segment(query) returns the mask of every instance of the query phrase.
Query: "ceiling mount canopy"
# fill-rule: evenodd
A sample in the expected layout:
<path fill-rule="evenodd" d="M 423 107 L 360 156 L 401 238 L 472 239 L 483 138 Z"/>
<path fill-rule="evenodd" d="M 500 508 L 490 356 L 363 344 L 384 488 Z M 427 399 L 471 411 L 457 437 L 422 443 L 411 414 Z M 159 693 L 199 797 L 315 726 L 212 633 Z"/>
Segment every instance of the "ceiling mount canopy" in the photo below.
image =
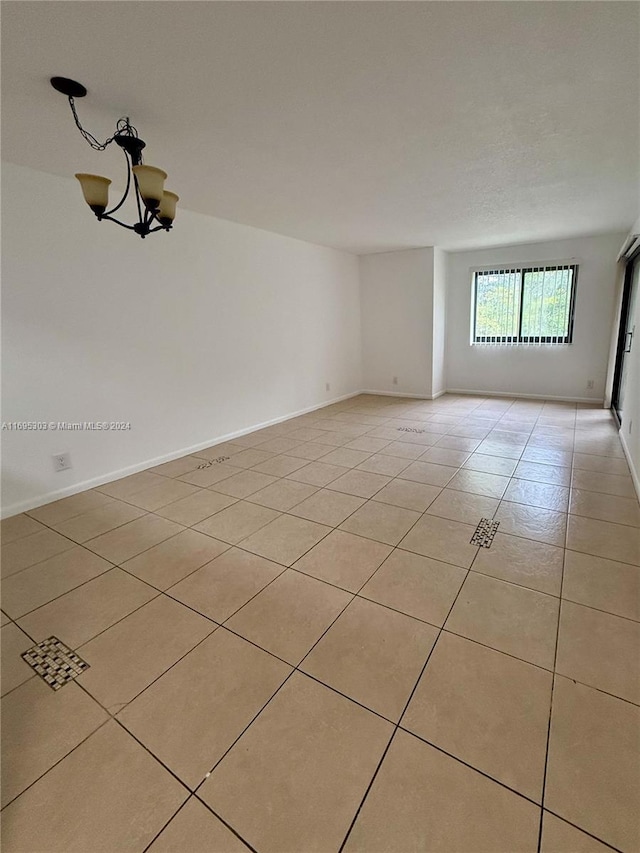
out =
<path fill-rule="evenodd" d="M 87 89 L 76 81 L 61 77 L 52 77 L 50 81 L 53 88 L 67 96 L 76 125 L 84 138 L 94 150 L 104 151 L 113 141 L 123 150 L 127 164 L 127 180 L 124 194 L 118 203 L 108 211 L 109 179 L 98 175 L 83 173 L 78 173 L 74 176 L 79 180 L 85 200 L 100 221 L 106 219 L 133 231 L 143 238 L 149 234 L 161 230 L 170 231 L 176 212 L 177 195 L 163 188 L 167 174 L 161 169 L 143 164 L 142 152 L 147 144 L 138 137 L 137 129 L 131 125 L 128 116 L 117 120 L 115 133 L 102 144 L 81 125 L 75 107 L 75 99 L 87 96 Z M 112 216 L 125 202 L 133 185 L 139 220 L 130 226 Z"/>

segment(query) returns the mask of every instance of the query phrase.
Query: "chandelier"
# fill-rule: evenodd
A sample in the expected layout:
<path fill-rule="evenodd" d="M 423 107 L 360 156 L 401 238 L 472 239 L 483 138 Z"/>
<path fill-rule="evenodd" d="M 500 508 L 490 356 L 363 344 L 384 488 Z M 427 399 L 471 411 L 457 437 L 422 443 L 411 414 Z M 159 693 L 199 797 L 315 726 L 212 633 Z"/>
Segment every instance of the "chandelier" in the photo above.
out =
<path fill-rule="evenodd" d="M 162 169 L 142 164 L 142 151 L 147 144 L 138 137 L 137 130 L 131 125 L 128 117 L 120 118 L 116 125 L 115 133 L 102 144 L 81 125 L 75 107 L 75 99 L 87 95 L 86 87 L 76 81 L 61 77 L 52 77 L 50 81 L 53 88 L 67 96 L 76 125 L 84 138 L 94 150 L 103 151 L 114 141 L 123 151 L 127 165 L 127 180 L 124 194 L 118 203 L 108 210 L 110 179 L 99 175 L 80 173 L 74 174 L 80 183 L 85 200 L 99 221 L 108 220 L 133 231 L 144 239 L 148 234 L 161 230 L 170 231 L 176 213 L 176 204 L 179 198 L 175 193 L 163 189 L 167 175 Z M 133 185 L 139 220 L 130 226 L 112 216 L 125 202 Z"/>

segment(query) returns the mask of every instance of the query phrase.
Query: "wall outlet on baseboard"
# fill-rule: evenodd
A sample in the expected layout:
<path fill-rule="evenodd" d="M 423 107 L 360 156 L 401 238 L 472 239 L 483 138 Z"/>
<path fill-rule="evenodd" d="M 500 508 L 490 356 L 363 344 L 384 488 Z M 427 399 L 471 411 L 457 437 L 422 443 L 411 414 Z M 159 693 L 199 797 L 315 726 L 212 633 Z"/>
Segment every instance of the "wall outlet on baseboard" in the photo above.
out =
<path fill-rule="evenodd" d="M 590 390 L 594 389 L 594 380 L 592 379 L 588 379 L 587 382 L 587 389 Z"/>
<path fill-rule="evenodd" d="M 398 377 L 396 376 L 395 375 L 392 379 L 393 386 L 394 385 L 398 385 Z"/>
<path fill-rule="evenodd" d="M 61 471 L 72 468 L 72 464 L 70 454 L 69 452 L 64 452 L 66 453 L 54 454 L 52 457 L 54 469 L 56 472 Z"/>
<path fill-rule="evenodd" d="M 328 381 L 325 385 L 325 389 L 328 393 L 329 392 L 331 387 L 329 382 Z"/>

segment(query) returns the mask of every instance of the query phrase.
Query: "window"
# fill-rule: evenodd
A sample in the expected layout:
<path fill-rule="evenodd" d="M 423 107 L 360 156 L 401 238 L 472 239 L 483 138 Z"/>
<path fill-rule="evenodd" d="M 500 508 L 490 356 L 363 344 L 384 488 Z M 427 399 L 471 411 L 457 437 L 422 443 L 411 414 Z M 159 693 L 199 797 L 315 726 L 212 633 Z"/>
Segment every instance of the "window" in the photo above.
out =
<path fill-rule="evenodd" d="M 572 342 L 573 321 L 577 265 L 568 264 L 537 267 L 517 267 L 476 271 L 473 280 L 473 321 L 472 344 L 568 344 Z"/>

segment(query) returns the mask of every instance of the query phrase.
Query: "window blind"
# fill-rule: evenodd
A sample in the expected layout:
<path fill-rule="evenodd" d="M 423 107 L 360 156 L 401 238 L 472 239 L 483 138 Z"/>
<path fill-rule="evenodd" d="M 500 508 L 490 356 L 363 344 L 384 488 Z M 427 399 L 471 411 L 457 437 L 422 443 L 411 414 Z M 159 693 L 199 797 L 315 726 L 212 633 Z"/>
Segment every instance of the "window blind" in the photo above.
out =
<path fill-rule="evenodd" d="M 572 341 L 577 265 L 573 264 L 506 267 L 476 271 L 473 280 L 473 317 L 472 344 L 489 345 L 555 345 L 568 344 Z"/>

